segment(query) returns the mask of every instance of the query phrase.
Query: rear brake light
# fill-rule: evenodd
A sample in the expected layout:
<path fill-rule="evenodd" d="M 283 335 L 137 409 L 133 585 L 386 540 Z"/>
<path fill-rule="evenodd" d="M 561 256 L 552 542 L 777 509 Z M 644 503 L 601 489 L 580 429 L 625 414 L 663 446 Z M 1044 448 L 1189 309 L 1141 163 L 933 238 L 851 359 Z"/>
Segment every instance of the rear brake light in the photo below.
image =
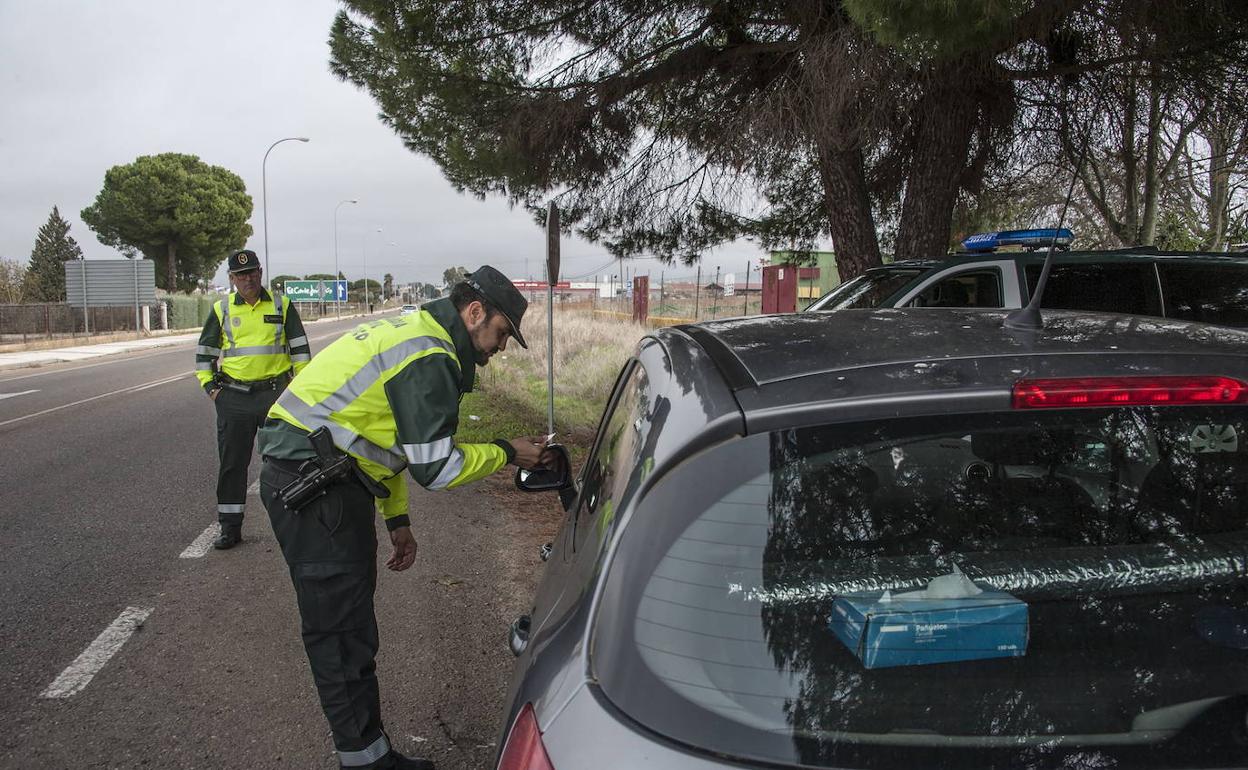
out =
<path fill-rule="evenodd" d="M 526 703 L 518 715 L 508 735 L 496 770 L 554 770 L 541 739 L 541 735 L 531 704 Z"/>
<path fill-rule="evenodd" d="M 1039 379 L 1019 380 L 1013 387 L 1013 408 L 1029 408 L 1111 407 L 1122 406 L 1217 405 L 1248 402 L 1248 385 L 1236 379 L 1218 376 L 1132 376 L 1127 377 Z"/>

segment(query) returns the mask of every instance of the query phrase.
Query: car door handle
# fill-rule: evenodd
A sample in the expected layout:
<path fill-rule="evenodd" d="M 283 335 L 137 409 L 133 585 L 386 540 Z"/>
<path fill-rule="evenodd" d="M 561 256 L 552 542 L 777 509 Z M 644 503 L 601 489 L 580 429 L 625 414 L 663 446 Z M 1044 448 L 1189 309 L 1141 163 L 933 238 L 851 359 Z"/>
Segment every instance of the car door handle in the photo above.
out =
<path fill-rule="evenodd" d="M 531 616 L 526 614 L 520 616 L 513 621 L 509 630 L 509 647 L 513 654 L 518 657 L 523 653 L 527 646 L 529 638 L 531 620 Z"/>
<path fill-rule="evenodd" d="M 544 562 L 548 561 L 553 551 L 553 542 L 547 542 L 539 547 L 539 557 Z"/>

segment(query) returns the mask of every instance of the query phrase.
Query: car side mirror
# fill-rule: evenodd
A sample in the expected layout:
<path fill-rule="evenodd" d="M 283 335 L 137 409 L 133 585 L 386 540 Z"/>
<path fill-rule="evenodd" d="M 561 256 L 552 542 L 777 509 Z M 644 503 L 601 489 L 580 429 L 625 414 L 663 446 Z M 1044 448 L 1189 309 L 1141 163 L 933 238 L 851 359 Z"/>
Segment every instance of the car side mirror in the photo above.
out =
<path fill-rule="evenodd" d="M 568 450 L 563 445 L 551 444 L 546 448 L 552 451 L 553 459 L 549 467 L 532 470 L 516 469 L 515 484 L 518 489 L 528 492 L 562 491 L 572 487 L 572 466 Z"/>

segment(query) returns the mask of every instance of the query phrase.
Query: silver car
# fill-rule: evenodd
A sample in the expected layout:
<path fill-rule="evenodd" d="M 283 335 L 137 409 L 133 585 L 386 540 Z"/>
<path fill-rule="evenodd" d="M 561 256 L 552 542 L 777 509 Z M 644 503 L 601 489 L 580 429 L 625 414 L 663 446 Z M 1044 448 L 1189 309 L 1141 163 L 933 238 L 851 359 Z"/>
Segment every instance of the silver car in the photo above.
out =
<path fill-rule="evenodd" d="M 1248 332 L 1224 327 L 1096 313 L 1046 311 L 1042 331 L 1008 331 L 1000 311 L 887 309 L 735 319 L 659 330 L 645 338 L 619 376 L 586 463 L 573 482 L 566 469 L 517 477 L 521 489 L 559 489 L 566 513 L 530 613 L 513 624 L 510 643 L 518 655 L 497 768 L 563 770 L 763 768 L 1180 768 L 1244 767 L 1248 755 Z"/>

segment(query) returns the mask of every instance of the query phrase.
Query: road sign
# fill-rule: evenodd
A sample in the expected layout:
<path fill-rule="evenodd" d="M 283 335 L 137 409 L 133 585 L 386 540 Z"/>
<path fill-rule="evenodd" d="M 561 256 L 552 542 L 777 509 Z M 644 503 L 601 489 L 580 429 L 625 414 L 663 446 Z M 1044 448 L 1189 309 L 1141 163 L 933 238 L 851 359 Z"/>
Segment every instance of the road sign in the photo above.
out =
<path fill-rule="evenodd" d="M 285 283 L 284 292 L 287 297 L 293 301 L 300 302 L 347 301 L 347 282 L 343 280 L 330 281 L 310 280 L 290 280 Z"/>

